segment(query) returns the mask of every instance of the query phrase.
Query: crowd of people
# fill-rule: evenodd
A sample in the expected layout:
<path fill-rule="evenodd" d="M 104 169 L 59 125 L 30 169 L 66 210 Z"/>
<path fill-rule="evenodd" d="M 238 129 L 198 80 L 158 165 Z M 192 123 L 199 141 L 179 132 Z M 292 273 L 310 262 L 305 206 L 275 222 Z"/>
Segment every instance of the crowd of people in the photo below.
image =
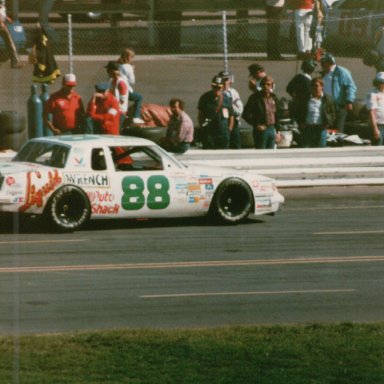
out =
<path fill-rule="evenodd" d="M 143 111 L 142 106 L 143 96 L 132 89 L 135 82 L 135 74 L 133 62 L 134 51 L 130 49 L 125 49 L 116 61 L 109 61 L 105 67 L 109 80 L 95 85 L 95 90 L 88 103 L 85 107 L 82 97 L 76 92 L 77 80 L 75 74 L 71 73 L 63 75 L 61 88 L 50 95 L 49 99 L 44 103 L 43 116 L 44 125 L 56 135 L 75 134 L 101 134 L 118 135 L 123 133 L 125 128 L 130 125 L 140 126 L 146 124 L 141 116 Z M 169 151 L 177 153 L 183 153 L 188 150 L 194 139 L 194 127 L 192 119 L 184 112 L 184 101 L 179 98 L 172 98 L 169 102 L 169 115 L 167 119 L 167 130 L 165 136 L 160 144 Z M 128 113 L 129 101 L 133 103 L 132 114 Z"/>
<path fill-rule="evenodd" d="M 213 76 L 210 88 L 200 96 L 197 104 L 198 116 L 198 129 L 195 130 L 192 118 L 185 111 L 185 102 L 179 98 L 173 98 L 168 102 L 169 116 L 166 122 L 167 128 L 165 136 L 159 144 L 164 148 L 173 153 L 185 153 L 196 140 L 202 144 L 203 149 L 238 149 L 242 147 L 240 131 L 241 118 L 252 127 L 254 147 L 258 149 L 274 149 L 281 138 L 279 121 L 287 115 L 287 109 L 277 94 L 274 80 L 258 62 L 248 66 L 249 75 L 248 86 L 251 94 L 244 104 L 238 92 L 233 86 L 234 78 L 232 74 L 224 70 Z M 81 96 L 74 90 L 77 84 L 75 74 L 64 74 L 61 89 L 52 94 L 44 106 L 44 124 L 56 134 L 90 133 L 120 135 L 127 125 L 145 126 L 142 116 L 142 94 L 133 91 L 134 67 L 132 63 L 133 51 L 127 48 L 116 61 L 109 61 L 105 67 L 109 80 L 95 85 L 95 91 L 85 108 Z M 298 145 L 302 147 L 326 147 L 329 128 L 343 134 L 348 113 L 352 110 L 356 97 L 356 86 L 351 73 L 348 69 L 337 64 L 336 59 L 331 53 L 325 52 L 317 62 L 313 57 L 301 62 L 301 71 L 287 82 L 286 91 L 291 97 L 288 110 L 290 119 L 296 122 L 300 133 L 300 141 Z M 373 82 L 373 89 L 367 93 L 366 105 L 372 130 L 371 140 L 372 144 L 382 145 L 384 134 L 384 72 L 378 72 Z M 128 114 L 129 101 L 134 103 Z"/>

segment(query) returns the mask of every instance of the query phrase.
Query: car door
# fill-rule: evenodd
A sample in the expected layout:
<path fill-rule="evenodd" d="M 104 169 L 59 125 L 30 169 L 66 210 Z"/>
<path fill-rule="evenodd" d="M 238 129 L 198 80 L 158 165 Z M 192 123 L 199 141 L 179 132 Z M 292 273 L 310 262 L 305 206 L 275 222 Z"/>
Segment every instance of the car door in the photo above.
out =
<path fill-rule="evenodd" d="M 202 214 L 205 208 L 198 182 L 195 178 L 190 176 L 186 168 L 179 167 L 163 154 L 152 149 L 148 146 L 138 146 L 134 147 L 110 147 L 115 170 L 112 178 L 113 190 L 120 205 L 120 217 L 144 217 L 153 218 L 160 217 L 171 217 L 192 216 Z"/>

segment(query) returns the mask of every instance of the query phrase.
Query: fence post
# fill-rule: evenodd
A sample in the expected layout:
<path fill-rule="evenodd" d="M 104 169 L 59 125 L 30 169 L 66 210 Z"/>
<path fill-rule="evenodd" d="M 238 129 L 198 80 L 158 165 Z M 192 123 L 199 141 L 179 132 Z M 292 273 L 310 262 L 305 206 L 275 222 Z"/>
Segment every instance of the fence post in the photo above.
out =
<path fill-rule="evenodd" d="M 228 39 L 227 32 L 227 22 L 226 11 L 223 11 L 222 13 L 223 27 L 223 44 L 224 64 L 224 71 L 228 72 L 228 52 L 227 37 Z"/>
<path fill-rule="evenodd" d="M 72 28 L 73 30 L 72 23 L 72 15 L 70 14 L 68 14 L 68 46 L 69 66 L 69 73 L 74 73 L 73 70 L 73 47 Z"/>

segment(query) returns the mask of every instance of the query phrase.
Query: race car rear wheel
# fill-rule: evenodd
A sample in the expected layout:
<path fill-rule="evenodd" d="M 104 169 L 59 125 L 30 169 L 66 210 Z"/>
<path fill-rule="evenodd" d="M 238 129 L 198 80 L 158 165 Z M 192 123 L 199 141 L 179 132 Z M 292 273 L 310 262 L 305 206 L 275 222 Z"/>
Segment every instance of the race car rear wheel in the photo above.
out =
<path fill-rule="evenodd" d="M 91 209 L 89 200 L 86 194 L 80 189 L 74 186 L 64 186 L 54 193 L 48 203 L 44 214 L 49 225 L 52 225 L 53 229 L 61 231 L 74 231 L 80 228 L 89 220 Z"/>
<path fill-rule="evenodd" d="M 253 194 L 249 187 L 243 180 L 236 178 L 230 178 L 223 181 L 219 186 L 214 196 L 210 210 L 211 217 L 222 222 L 232 224 L 238 223 L 247 218 L 253 207 Z"/>

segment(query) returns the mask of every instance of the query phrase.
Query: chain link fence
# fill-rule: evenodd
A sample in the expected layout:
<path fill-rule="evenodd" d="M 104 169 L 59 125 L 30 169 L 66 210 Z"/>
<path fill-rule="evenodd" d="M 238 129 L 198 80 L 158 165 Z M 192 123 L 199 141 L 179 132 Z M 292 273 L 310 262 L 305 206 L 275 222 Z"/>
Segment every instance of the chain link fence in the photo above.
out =
<path fill-rule="evenodd" d="M 266 53 L 267 31 L 267 23 L 264 12 L 260 12 L 252 17 L 238 18 L 229 13 L 224 26 L 221 12 L 205 18 L 156 22 L 149 22 L 145 20 L 122 20 L 112 26 L 109 22 L 99 23 L 73 23 L 72 35 L 73 69 L 78 78 L 78 90 L 86 104 L 94 91 L 94 84 L 108 79 L 104 66 L 108 60 L 117 59 L 124 48 L 131 47 L 136 53 L 136 81 L 135 90 L 142 94 L 145 102 L 167 105 L 171 97 L 182 97 L 186 102 L 186 110 L 196 123 L 197 119 L 197 105 L 200 95 L 209 89 L 212 77 L 227 66 L 235 76 L 235 86 L 245 103 L 250 93 L 248 86 L 248 66 L 255 62 L 261 62 L 269 73 L 275 78 L 277 95 L 286 98 L 285 88 L 289 81 L 300 69 L 300 63 L 296 58 L 296 41 L 293 14 L 287 13 L 280 21 L 280 35 L 275 37 L 275 43 L 279 45 L 284 61 L 267 61 Z M 373 18 L 333 19 L 327 20 L 323 45 L 336 56 L 338 64 L 348 67 L 351 71 L 357 85 L 359 98 L 363 99 L 371 86 L 375 70 L 362 64 L 362 55 L 371 42 L 374 31 L 380 21 L 377 16 Z M 9 62 L 3 62 L 0 66 L 0 97 L 2 110 L 17 110 L 25 113 L 32 83 L 32 65 L 28 65 L 28 55 L 22 51 L 22 61 L 26 66 L 19 70 L 10 69 Z M 51 23 L 52 29 L 50 36 L 52 47 L 62 73 L 68 73 L 71 67 L 68 56 L 69 39 L 68 26 L 65 22 Z M 58 80 L 48 88 L 51 93 L 60 87 L 62 81 Z M 27 36 L 33 36 L 34 25 L 25 25 Z M 28 41 L 27 48 L 31 47 L 32 41 Z"/>

